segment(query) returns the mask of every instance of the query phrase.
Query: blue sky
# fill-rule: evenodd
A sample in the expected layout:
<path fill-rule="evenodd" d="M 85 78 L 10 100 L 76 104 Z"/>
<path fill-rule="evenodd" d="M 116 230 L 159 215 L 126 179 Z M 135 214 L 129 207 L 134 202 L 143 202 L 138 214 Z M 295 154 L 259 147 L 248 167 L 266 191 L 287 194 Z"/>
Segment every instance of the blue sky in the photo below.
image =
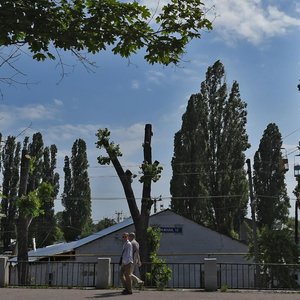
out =
<path fill-rule="evenodd" d="M 142 147 L 145 123 L 151 123 L 153 127 L 153 138 L 152 142 L 153 158 L 161 162 L 164 168 L 161 180 L 153 185 L 152 197 L 162 196 L 164 208 L 168 207 L 170 196 L 169 187 L 174 134 L 181 128 L 181 118 L 191 94 L 198 92 L 208 66 L 220 59 L 225 66 L 227 82 L 230 86 L 234 79 L 238 81 L 242 98 L 248 105 L 248 116 L 247 131 L 251 145 L 246 157 L 252 160 L 264 130 L 271 121 L 277 124 L 284 138 L 283 142 L 289 154 L 290 171 L 285 174 L 292 207 L 295 203 L 292 191 L 296 183 L 293 172 L 295 150 L 300 140 L 300 94 L 296 88 L 300 77 L 300 5 L 298 1 L 274 0 L 232 0 L 206 1 L 208 6 L 215 4 L 214 30 L 210 32 L 203 31 L 201 39 L 191 42 L 179 67 L 150 66 L 144 61 L 141 53 L 126 60 L 105 52 L 90 57 L 98 66 L 90 73 L 69 53 L 62 54 L 67 74 L 62 80 L 56 62 L 35 62 L 28 56 L 24 55 L 15 63 L 27 76 L 17 78 L 31 83 L 27 86 L 23 85 L 9 86 L 1 85 L 2 99 L 0 103 L 0 128 L 4 136 L 17 135 L 26 129 L 18 138 L 21 142 L 25 135 L 31 136 L 36 132 L 42 132 L 45 145 L 56 144 L 59 151 L 57 170 L 63 179 L 63 160 L 65 155 L 70 155 L 72 145 L 77 138 L 83 138 L 87 144 L 90 167 L 89 171 L 92 193 L 92 216 L 95 222 L 105 217 L 115 218 L 117 212 L 122 212 L 125 218 L 130 215 L 121 185 L 113 167 L 101 167 L 97 162 L 97 157 L 100 153 L 95 146 L 96 139 L 95 134 L 99 128 L 108 127 L 111 131 L 112 140 L 119 144 L 123 153 L 121 160 L 122 165 L 137 174 L 142 160 Z M 141 186 L 136 179 L 134 186 L 136 198 L 141 199 Z M 56 210 L 62 210 L 60 199 L 56 200 Z M 157 1 L 140 1 L 155 7 Z M 9 70 L 2 69 L 0 73 L 1 78 Z M 161 5 L 168 1 L 159 1 Z"/>

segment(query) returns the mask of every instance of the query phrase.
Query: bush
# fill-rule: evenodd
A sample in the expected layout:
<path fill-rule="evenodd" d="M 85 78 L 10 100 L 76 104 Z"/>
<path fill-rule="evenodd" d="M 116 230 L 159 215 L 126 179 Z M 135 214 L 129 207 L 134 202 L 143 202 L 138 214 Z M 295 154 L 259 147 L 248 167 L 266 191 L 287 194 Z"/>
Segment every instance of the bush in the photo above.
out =
<path fill-rule="evenodd" d="M 159 290 L 163 290 L 167 285 L 168 281 L 171 279 L 172 273 L 171 269 L 167 265 L 165 260 L 157 256 L 157 252 L 159 248 L 161 235 L 159 228 L 155 228 L 149 227 L 147 231 L 150 254 L 151 267 L 150 272 L 146 272 L 146 279 L 154 284 Z"/>

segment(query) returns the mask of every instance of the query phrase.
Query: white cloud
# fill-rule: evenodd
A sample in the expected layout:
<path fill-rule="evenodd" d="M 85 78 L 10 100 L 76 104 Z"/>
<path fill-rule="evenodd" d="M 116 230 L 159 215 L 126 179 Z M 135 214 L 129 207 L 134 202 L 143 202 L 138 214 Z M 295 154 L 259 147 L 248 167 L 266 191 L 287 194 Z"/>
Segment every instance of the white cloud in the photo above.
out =
<path fill-rule="evenodd" d="M 137 123 L 130 126 L 131 127 L 113 128 L 111 130 L 111 140 L 115 142 L 116 144 L 120 144 L 120 148 L 125 157 L 141 152 L 143 140 L 144 140 L 144 131 L 145 125 L 140 123 Z"/>
<path fill-rule="evenodd" d="M 240 39 L 244 39 L 254 44 L 258 44 L 265 39 L 284 34 L 291 29 L 300 27 L 300 18 L 292 17 L 278 7 L 274 1 L 248 0 L 225 0 L 221 1 L 215 2 L 215 11 L 217 16 L 214 22 L 214 30 L 220 34 L 224 39 L 230 42 Z M 211 1 L 207 1 L 208 3 L 212 3 Z"/>
<path fill-rule="evenodd" d="M 161 85 L 163 78 L 164 80 L 166 76 L 163 72 L 153 71 L 149 71 L 148 73 L 147 71 L 146 77 L 147 75 L 147 80 L 154 83 L 159 85 L 160 83 Z"/>
<path fill-rule="evenodd" d="M 3 105 L 0 106 L 0 113 L 2 118 L 8 119 L 15 118 L 19 120 L 22 119 L 29 119 L 33 120 L 44 119 L 51 119 L 55 118 L 56 114 L 56 110 L 54 108 L 40 104 L 35 105 L 31 104 L 31 105 L 24 106 L 22 107 Z"/>
<path fill-rule="evenodd" d="M 44 119 L 51 119 L 55 118 L 55 112 L 52 108 L 51 110 L 50 108 L 40 104 L 37 105 L 27 106 L 26 107 L 16 108 L 15 111 L 17 114 L 19 118 L 29 119 L 33 120 Z"/>
<path fill-rule="evenodd" d="M 61 143 L 62 141 L 68 143 L 73 143 L 76 139 L 80 138 L 86 140 L 90 140 L 92 137 L 95 141 L 96 139 L 95 134 L 100 127 L 99 125 L 85 124 L 62 124 L 64 125 L 52 126 L 47 127 L 47 137 L 51 142 L 52 143 Z"/>
<path fill-rule="evenodd" d="M 114 128 L 106 125 L 96 124 L 63 124 L 65 125 L 51 126 L 41 132 L 46 132 L 45 136 L 47 144 L 56 144 L 58 148 L 64 154 L 60 154 L 60 156 L 68 155 L 67 152 L 71 153 L 71 148 L 75 140 L 79 138 L 83 139 L 87 144 L 89 151 L 92 156 L 98 156 L 100 150 L 96 149 L 95 143 L 97 139 L 96 134 L 99 128 L 103 128 L 107 127 L 111 132 L 111 141 L 115 142 L 115 144 L 119 144 L 121 151 L 125 157 L 131 155 L 135 154 L 140 151 L 143 140 L 144 132 L 144 124 L 134 124 L 128 127 Z"/>
<path fill-rule="evenodd" d="M 53 100 L 55 105 L 59 106 L 63 106 L 63 104 L 64 104 L 62 100 L 56 99 Z"/>
<path fill-rule="evenodd" d="M 166 4 L 170 2 L 169 0 L 142 0 L 141 3 L 142 5 L 146 5 L 150 10 L 153 13 L 158 13 L 160 12 L 162 7 L 166 5 Z"/>
<path fill-rule="evenodd" d="M 298 13 L 300 13 L 300 3 L 296 3 L 295 6 L 295 11 Z"/>
<path fill-rule="evenodd" d="M 300 18 L 293 17 L 283 10 L 280 6 L 287 9 L 285 3 L 279 3 L 283 1 L 263 0 L 224 0 L 220 1 L 214 0 L 204 0 L 205 8 L 209 10 L 208 19 L 213 20 L 213 31 L 219 33 L 219 35 L 229 43 L 231 43 L 237 40 L 246 40 L 251 43 L 258 44 L 265 40 L 264 39 L 282 35 L 292 29 L 300 27 Z M 160 12 L 163 5 L 164 5 L 171 1 L 166 0 L 162 1 L 145 0 L 140 2 L 148 7 L 149 7 L 151 12 L 156 14 Z M 289 3 L 289 5 L 293 5 L 294 12 L 300 12 L 300 7 L 299 3 L 295 2 L 293 4 Z"/>
<path fill-rule="evenodd" d="M 57 118 L 58 112 L 56 108 L 52 106 L 48 106 L 40 104 L 35 105 L 31 104 L 30 105 L 24 106 L 0 105 L 0 122 L 1 130 L 4 131 L 13 128 L 15 129 L 19 127 L 23 127 L 25 123 L 26 125 L 35 121 L 40 121 L 53 120 Z M 11 132 L 10 134 L 15 134 Z"/>
<path fill-rule="evenodd" d="M 140 85 L 139 81 L 137 80 L 132 80 L 131 84 L 131 88 L 134 89 L 139 89 Z"/>

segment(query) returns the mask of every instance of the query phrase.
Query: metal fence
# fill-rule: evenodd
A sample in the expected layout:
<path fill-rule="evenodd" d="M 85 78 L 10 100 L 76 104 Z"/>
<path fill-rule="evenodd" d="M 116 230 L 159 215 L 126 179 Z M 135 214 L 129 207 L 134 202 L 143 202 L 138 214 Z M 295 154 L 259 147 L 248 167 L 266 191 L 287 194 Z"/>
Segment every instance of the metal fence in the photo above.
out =
<path fill-rule="evenodd" d="M 265 264 L 261 265 L 255 264 L 229 263 L 217 263 L 217 288 L 240 289 L 299 289 L 300 283 L 300 265 L 276 264 Z M 96 279 L 96 263 L 71 261 L 36 261 L 34 262 L 26 262 L 26 278 L 21 284 L 19 279 L 20 271 L 16 262 L 9 262 L 9 279 L 10 285 L 45 286 L 74 287 L 95 287 Z M 166 288 L 183 288 L 204 289 L 205 277 L 204 263 L 164 263 L 165 267 L 171 268 L 171 278 L 165 285 Z M 111 263 L 111 286 L 116 288 L 121 286 L 119 265 L 116 263 Z M 153 277 L 145 277 L 145 287 L 157 287 L 157 283 Z M 155 264 L 147 263 L 143 265 L 145 273 L 152 273 Z"/>
<path fill-rule="evenodd" d="M 294 290 L 300 288 L 300 264 L 257 264 L 227 263 L 218 263 L 218 288 L 243 289 L 289 289 Z"/>
<path fill-rule="evenodd" d="M 161 263 L 157 265 L 164 265 L 171 269 L 171 279 L 166 283 L 165 288 L 173 288 L 200 289 L 204 288 L 204 273 L 203 269 L 204 267 L 204 263 Z M 111 264 L 112 268 L 111 270 L 112 278 L 112 287 L 119 287 L 121 284 L 119 274 L 119 266 L 116 262 Z M 146 275 L 145 282 L 145 286 L 150 287 L 157 287 L 157 283 L 153 277 L 148 278 Z M 144 271 L 149 274 L 150 274 L 155 264 L 147 263 L 143 263 Z M 141 275 L 138 272 L 137 276 Z"/>
<path fill-rule="evenodd" d="M 256 265 L 254 264 L 222 263 L 217 264 L 218 286 L 219 288 L 242 289 L 249 289 L 256 288 L 257 284 L 256 275 Z"/>
<path fill-rule="evenodd" d="M 53 261 L 37 261 L 22 263 L 25 267 L 24 273 L 25 277 L 21 282 L 19 278 L 21 270 L 16 263 L 9 263 L 9 281 L 10 285 L 43 286 L 72 287 L 95 287 L 95 279 L 96 273 L 95 271 L 96 263 L 79 262 L 69 261 L 61 261 L 57 262 Z"/>

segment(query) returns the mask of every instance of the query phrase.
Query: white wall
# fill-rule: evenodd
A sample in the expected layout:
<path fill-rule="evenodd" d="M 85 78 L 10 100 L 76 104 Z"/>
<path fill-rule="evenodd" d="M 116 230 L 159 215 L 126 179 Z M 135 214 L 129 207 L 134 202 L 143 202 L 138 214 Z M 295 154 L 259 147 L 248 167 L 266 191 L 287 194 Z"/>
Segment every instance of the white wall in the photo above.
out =
<path fill-rule="evenodd" d="M 167 231 L 162 233 L 159 255 L 165 256 L 168 262 L 203 262 L 205 257 L 209 257 L 209 253 L 212 257 L 216 257 L 218 262 L 249 262 L 243 257 L 248 250 L 247 245 L 211 230 L 195 223 L 174 213 L 170 210 L 166 210 L 150 217 L 150 225 L 156 225 Z M 113 262 L 118 262 L 122 249 L 122 241 L 121 237 L 123 232 L 129 232 L 134 231 L 134 226 L 131 225 L 76 249 L 76 254 L 95 254 L 94 258 L 86 256 L 79 258 L 82 261 L 95 261 L 96 257 L 111 257 Z M 177 233 L 171 231 L 179 231 Z"/>

